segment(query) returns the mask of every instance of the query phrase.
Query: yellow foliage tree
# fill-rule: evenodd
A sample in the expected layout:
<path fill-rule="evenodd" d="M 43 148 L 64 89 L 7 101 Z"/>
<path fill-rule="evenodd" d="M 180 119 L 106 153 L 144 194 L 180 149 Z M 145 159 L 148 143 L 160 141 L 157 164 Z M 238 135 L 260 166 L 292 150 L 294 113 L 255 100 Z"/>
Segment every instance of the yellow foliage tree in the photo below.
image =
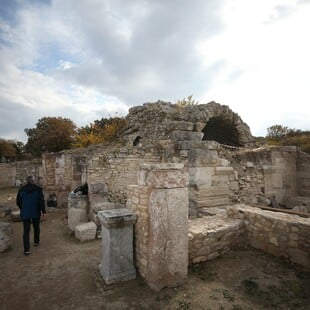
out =
<path fill-rule="evenodd" d="M 87 147 L 90 145 L 103 143 L 107 142 L 116 141 L 126 124 L 126 119 L 118 117 L 113 118 L 107 119 L 102 118 L 101 120 L 96 120 L 91 124 L 86 126 L 79 129 L 75 138 L 74 147 Z"/>

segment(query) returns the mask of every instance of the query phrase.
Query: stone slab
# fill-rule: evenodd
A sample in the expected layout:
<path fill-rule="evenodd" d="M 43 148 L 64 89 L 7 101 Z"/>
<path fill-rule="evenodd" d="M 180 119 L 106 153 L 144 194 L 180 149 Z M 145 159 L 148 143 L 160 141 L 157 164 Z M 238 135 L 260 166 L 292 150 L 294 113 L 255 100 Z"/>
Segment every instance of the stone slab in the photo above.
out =
<path fill-rule="evenodd" d="M 97 226 L 94 222 L 89 222 L 87 223 L 81 224 L 76 226 L 75 229 L 75 238 L 76 238 L 82 242 L 93 240 L 96 238 Z"/>
<path fill-rule="evenodd" d="M 189 170 L 189 182 L 190 186 L 211 186 L 212 178 L 212 177 L 214 174 L 214 168 L 212 167 L 190 167 Z"/>
<path fill-rule="evenodd" d="M 148 246 L 149 248 L 146 280 L 148 284 L 152 289 L 157 290 L 167 286 L 173 286 L 182 283 L 187 277 L 188 253 L 188 188 L 180 188 L 178 189 L 157 189 L 153 190 L 150 196 L 149 207 L 149 233 Z"/>
<path fill-rule="evenodd" d="M 188 171 L 185 169 L 183 164 L 145 164 L 140 166 L 138 177 L 138 185 L 143 186 L 150 186 L 156 188 L 175 188 L 184 187 L 188 186 L 189 182 Z"/>
<path fill-rule="evenodd" d="M 189 140 L 194 141 L 201 141 L 203 137 L 204 134 L 202 132 L 186 131 L 176 130 L 171 132 L 170 138 L 174 141 L 185 141 Z"/>

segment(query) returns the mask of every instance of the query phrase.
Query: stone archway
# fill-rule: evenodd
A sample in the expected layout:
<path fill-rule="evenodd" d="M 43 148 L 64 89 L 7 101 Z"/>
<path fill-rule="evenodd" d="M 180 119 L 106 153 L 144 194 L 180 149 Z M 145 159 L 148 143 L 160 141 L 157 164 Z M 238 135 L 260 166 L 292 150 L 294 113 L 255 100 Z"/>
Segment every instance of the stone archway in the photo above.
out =
<path fill-rule="evenodd" d="M 234 146 L 241 146 L 240 137 L 238 130 L 231 120 L 226 118 L 222 116 L 217 116 L 209 119 L 206 125 L 202 131 L 204 135 L 202 140 L 213 140 L 223 144 Z"/>

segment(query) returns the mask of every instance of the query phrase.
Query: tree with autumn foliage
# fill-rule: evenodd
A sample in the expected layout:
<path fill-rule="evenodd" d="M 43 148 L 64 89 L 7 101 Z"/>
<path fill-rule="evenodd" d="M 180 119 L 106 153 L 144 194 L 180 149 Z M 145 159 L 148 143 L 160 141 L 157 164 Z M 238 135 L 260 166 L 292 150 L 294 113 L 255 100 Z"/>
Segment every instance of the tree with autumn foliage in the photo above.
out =
<path fill-rule="evenodd" d="M 26 128 L 25 131 L 28 137 L 28 140 L 25 146 L 26 151 L 35 157 L 39 157 L 45 152 L 57 152 L 66 149 L 70 149 L 72 146 L 76 132 L 76 126 L 71 120 L 67 118 L 57 117 L 44 117 L 39 119 L 37 123 L 35 128 Z"/>
<path fill-rule="evenodd" d="M 268 133 L 266 137 L 267 143 L 273 145 L 292 146 L 296 146 L 302 151 L 306 152 L 310 154 L 310 131 L 304 131 L 295 129 L 291 129 L 285 126 L 279 125 L 274 125 L 266 129 Z"/>
<path fill-rule="evenodd" d="M 5 162 L 9 160 L 15 159 L 16 155 L 16 151 L 13 145 L 8 141 L 4 139 L 0 139 L 0 162 Z"/>
<path fill-rule="evenodd" d="M 100 120 L 96 120 L 91 124 L 81 128 L 77 130 L 77 133 L 75 137 L 74 147 L 87 147 L 90 145 L 103 143 L 107 142 L 116 141 L 118 138 L 121 132 L 125 127 L 126 123 L 126 119 L 119 117 L 114 117 L 109 119 L 103 118 Z"/>

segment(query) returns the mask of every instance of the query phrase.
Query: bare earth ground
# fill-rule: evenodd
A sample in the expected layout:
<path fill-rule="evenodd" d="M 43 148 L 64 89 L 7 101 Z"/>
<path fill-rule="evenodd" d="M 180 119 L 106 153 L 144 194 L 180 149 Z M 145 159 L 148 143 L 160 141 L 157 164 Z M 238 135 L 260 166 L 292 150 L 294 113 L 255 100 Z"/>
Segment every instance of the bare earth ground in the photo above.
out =
<path fill-rule="evenodd" d="M 46 220 L 41 225 L 41 245 L 37 248 L 31 247 L 30 256 L 23 256 L 22 239 L 22 223 L 13 223 L 14 237 L 12 248 L 4 253 L 0 253 L 0 309 L 6 310 L 23 309 L 177 309 L 231 309 L 235 310 L 246 309 L 310 309 L 310 271 L 295 265 L 291 265 L 281 260 L 254 249 L 245 248 L 230 252 L 218 259 L 205 263 L 195 265 L 189 268 L 189 276 L 187 282 L 177 287 L 164 289 L 158 293 L 151 291 L 140 278 L 107 289 L 102 283 L 98 271 L 98 266 L 100 259 L 101 239 L 86 243 L 81 243 L 66 235 L 66 210 L 50 208 Z M 16 208 L 15 203 L 16 189 L 0 190 L 0 204 Z M 9 216 L 0 220 L 9 222 Z"/>

